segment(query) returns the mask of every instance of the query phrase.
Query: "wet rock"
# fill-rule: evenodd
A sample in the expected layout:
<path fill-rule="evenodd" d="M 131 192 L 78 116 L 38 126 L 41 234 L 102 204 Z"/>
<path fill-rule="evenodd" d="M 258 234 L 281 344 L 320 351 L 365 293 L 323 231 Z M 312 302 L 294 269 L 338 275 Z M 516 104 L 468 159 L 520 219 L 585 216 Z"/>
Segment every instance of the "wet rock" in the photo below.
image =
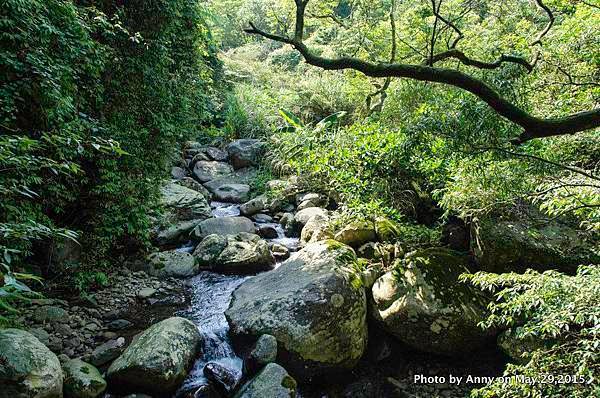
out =
<path fill-rule="evenodd" d="M 205 183 L 217 179 L 224 177 L 230 176 L 233 172 L 232 166 L 227 163 L 212 161 L 197 161 L 194 166 L 193 173 L 196 179 L 202 183 Z"/>
<path fill-rule="evenodd" d="M 214 386 L 210 384 L 206 384 L 199 387 L 193 388 L 192 390 L 184 392 L 182 395 L 183 398 L 223 398 L 222 394 L 217 391 Z"/>
<path fill-rule="evenodd" d="M 156 243 L 160 246 L 164 246 L 175 245 L 187 242 L 190 238 L 190 234 L 200 223 L 203 219 L 198 219 L 196 220 L 182 221 L 168 226 L 168 227 L 160 229 L 157 235 L 156 239 Z"/>
<path fill-rule="evenodd" d="M 268 199 L 265 195 L 261 195 L 247 202 L 240 206 L 240 210 L 242 215 L 247 216 L 252 216 L 263 211 L 268 208 Z"/>
<path fill-rule="evenodd" d="M 266 239 L 273 239 L 278 237 L 278 233 L 274 226 L 268 225 L 260 225 L 258 231 L 260 236 Z"/>
<path fill-rule="evenodd" d="M 63 364 L 64 380 L 64 392 L 65 398 L 95 398 L 103 395 L 107 385 L 106 382 L 102 377 L 99 371 L 93 366 L 78 359 L 73 359 Z"/>
<path fill-rule="evenodd" d="M 275 262 L 269 250 L 267 242 L 261 239 L 257 235 L 245 233 L 240 233 L 235 235 L 210 235 L 203 240 L 198 246 L 194 252 L 194 256 L 197 262 L 200 267 L 207 267 L 217 272 L 235 274 L 249 274 L 272 269 Z"/>
<path fill-rule="evenodd" d="M 253 220 L 258 223 L 269 223 L 273 222 L 273 219 L 270 215 L 260 213 L 253 216 Z"/>
<path fill-rule="evenodd" d="M 19 329 L 2 329 L 0 333 L 0 395 L 6 397 L 62 398 L 63 394 L 62 390 L 63 384 L 63 374 L 60 363 L 56 355 L 31 334 Z"/>
<path fill-rule="evenodd" d="M 238 169 L 250 166 L 255 166 L 259 164 L 266 150 L 266 146 L 264 142 L 254 139 L 241 139 L 231 142 L 226 148 L 230 158 L 231 163 L 235 169 Z"/>
<path fill-rule="evenodd" d="M 49 342 L 49 335 L 47 331 L 41 328 L 31 328 L 33 329 L 29 329 L 29 333 L 31 334 L 36 338 L 43 344 L 47 346 L 48 346 Z"/>
<path fill-rule="evenodd" d="M 110 330 L 115 331 L 126 329 L 134 325 L 130 321 L 123 319 L 118 319 L 112 321 L 107 324 L 107 328 Z"/>
<path fill-rule="evenodd" d="M 202 239 L 212 234 L 223 235 L 234 235 L 242 232 L 249 233 L 255 233 L 256 228 L 253 222 L 249 219 L 245 217 L 222 217 L 220 218 L 215 218 L 206 220 L 200 223 L 193 233 L 196 238 Z"/>
<path fill-rule="evenodd" d="M 146 299 L 151 297 L 154 296 L 157 292 L 157 290 L 153 288 L 144 288 L 140 290 L 139 290 L 137 294 L 138 297 L 142 299 Z"/>
<path fill-rule="evenodd" d="M 211 216 L 210 207 L 204 195 L 196 191 L 173 182 L 166 185 L 162 188 L 162 203 L 165 208 L 174 214 L 177 220 L 182 221 L 201 219 L 205 219 Z"/>
<path fill-rule="evenodd" d="M 212 195 L 203 185 L 192 178 L 190 177 L 185 177 L 175 183 L 177 184 L 193 190 L 203 195 L 207 200 L 211 200 L 212 196 Z"/>
<path fill-rule="evenodd" d="M 351 269 L 351 265 L 356 259 L 353 249 L 334 241 L 325 241 L 307 245 L 303 250 L 294 254 L 276 269 L 246 280 L 234 291 L 231 303 L 225 314 L 230 326 L 230 333 L 235 341 L 242 342 L 249 339 L 256 339 L 265 333 L 273 335 L 277 339 L 279 348 L 288 354 L 279 359 L 298 377 L 306 379 L 353 367 L 362 355 L 366 345 L 367 332 L 366 321 L 366 296 L 358 278 Z"/>
<path fill-rule="evenodd" d="M 242 203 L 248 200 L 250 190 L 250 186 L 245 184 L 226 183 L 219 186 L 213 190 L 214 198 L 219 201 L 225 202 L 236 203 Z"/>
<path fill-rule="evenodd" d="M 113 362 L 107 372 L 107 378 L 111 390 L 117 393 L 124 394 L 138 392 L 159 396 L 173 393 L 185 378 L 196 357 L 199 350 L 201 337 L 197 328 L 193 323 L 183 318 L 173 317 L 160 322 L 152 326 L 141 334 L 125 351 L 122 355 Z"/>
<path fill-rule="evenodd" d="M 273 244 L 272 244 L 270 249 L 273 256 L 276 260 L 277 261 L 281 261 L 286 259 L 289 258 L 290 254 L 290 250 L 286 247 L 280 244 L 275 243 Z"/>
<path fill-rule="evenodd" d="M 439 248 L 430 248 L 408 254 L 403 264 L 399 264 L 396 270 L 387 273 L 377 280 L 372 289 L 373 297 L 373 309 L 371 313 L 383 328 L 405 344 L 417 350 L 444 355 L 464 355 L 483 346 L 495 332 L 481 329 L 477 324 L 485 319 L 488 300 L 476 289 L 457 280 L 461 274 L 467 272 L 468 257 L 447 249 Z"/>
<path fill-rule="evenodd" d="M 297 210 L 300 211 L 310 207 L 322 207 L 326 205 L 327 200 L 320 195 L 315 193 L 306 194 L 300 195 L 297 201 L 298 205 Z"/>
<path fill-rule="evenodd" d="M 377 239 L 375 228 L 373 223 L 365 221 L 356 221 L 346 226 L 340 231 L 335 234 L 335 240 L 355 248 L 359 247 L 366 243 Z"/>
<path fill-rule="evenodd" d="M 68 322 L 69 320 L 67 311 L 62 308 L 55 306 L 42 306 L 44 307 L 39 307 L 34 311 L 33 316 L 34 321 L 38 323 L 57 322 Z"/>
<path fill-rule="evenodd" d="M 198 267 L 194 260 L 193 256 L 189 253 L 173 250 L 162 252 L 154 253 L 148 256 L 148 262 L 146 266 L 146 270 L 148 274 L 159 277 L 178 277 L 182 278 L 189 277 L 196 275 L 199 271 Z"/>
<path fill-rule="evenodd" d="M 296 397 L 297 385 L 296 381 L 291 377 L 283 367 L 275 363 L 270 363 L 261 370 L 256 377 L 245 384 L 234 396 L 234 398 L 292 398 Z"/>
<path fill-rule="evenodd" d="M 265 334 L 260 337 L 244 361 L 244 372 L 253 375 L 264 366 L 271 362 L 275 362 L 277 355 L 277 341 L 274 336 Z"/>
<path fill-rule="evenodd" d="M 218 363 L 214 362 L 208 362 L 203 369 L 204 376 L 217 387 L 217 389 L 228 395 L 235 389 L 241 380 L 241 374 Z"/>
<path fill-rule="evenodd" d="M 90 356 L 90 361 L 93 365 L 97 366 L 101 366 L 106 364 L 118 357 L 125 349 L 125 340 L 122 336 L 121 338 L 111 340 L 99 346 L 93 350 Z"/>

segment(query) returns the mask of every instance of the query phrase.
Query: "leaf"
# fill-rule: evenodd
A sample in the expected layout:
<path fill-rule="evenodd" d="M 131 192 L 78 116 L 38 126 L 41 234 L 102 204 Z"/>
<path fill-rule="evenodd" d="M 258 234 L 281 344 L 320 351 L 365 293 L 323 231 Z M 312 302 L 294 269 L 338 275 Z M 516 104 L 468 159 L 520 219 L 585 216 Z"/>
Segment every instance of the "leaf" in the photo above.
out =
<path fill-rule="evenodd" d="M 291 126 L 295 127 L 297 129 L 301 129 L 305 127 L 301 120 L 294 114 L 291 112 L 280 108 L 279 112 L 280 114 L 286 122 L 287 123 Z"/>

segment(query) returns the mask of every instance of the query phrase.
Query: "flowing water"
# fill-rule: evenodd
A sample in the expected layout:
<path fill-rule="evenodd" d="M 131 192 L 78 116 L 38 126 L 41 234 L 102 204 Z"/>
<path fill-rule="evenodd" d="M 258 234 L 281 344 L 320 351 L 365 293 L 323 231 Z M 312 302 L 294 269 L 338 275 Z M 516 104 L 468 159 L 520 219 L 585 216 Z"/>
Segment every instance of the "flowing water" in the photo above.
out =
<path fill-rule="evenodd" d="M 191 303 L 188 309 L 181 311 L 178 315 L 187 318 L 197 325 L 203 337 L 202 356 L 197 361 L 176 396 L 181 396 L 186 392 L 192 391 L 209 382 L 203 374 L 203 367 L 209 362 L 216 362 L 236 373 L 240 378 L 242 371 L 242 359 L 235 354 L 228 335 L 229 327 L 224 314 L 229 305 L 233 292 L 240 284 L 252 276 L 225 275 L 204 271 L 187 281 Z M 213 217 L 234 217 L 240 215 L 239 205 L 235 204 L 219 202 L 212 202 L 211 205 Z M 278 237 L 267 241 L 281 244 L 293 251 L 299 249 L 299 239 L 286 237 L 282 226 L 276 223 L 260 224 L 275 227 L 278 233 Z M 193 251 L 194 245 L 190 242 L 177 250 L 184 251 Z"/>

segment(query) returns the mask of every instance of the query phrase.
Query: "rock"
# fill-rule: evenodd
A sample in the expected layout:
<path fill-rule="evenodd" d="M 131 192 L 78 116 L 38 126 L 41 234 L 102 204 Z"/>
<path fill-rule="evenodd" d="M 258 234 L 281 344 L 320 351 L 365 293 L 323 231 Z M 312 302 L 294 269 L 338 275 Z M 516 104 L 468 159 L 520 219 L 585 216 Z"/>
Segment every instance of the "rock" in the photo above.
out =
<path fill-rule="evenodd" d="M 263 225 L 259 226 L 258 231 L 260 236 L 266 239 L 274 239 L 278 237 L 278 233 L 276 229 L 271 225 Z"/>
<path fill-rule="evenodd" d="M 207 379 L 215 385 L 218 390 L 222 391 L 225 395 L 229 395 L 237 386 L 241 380 L 241 374 L 218 363 L 214 362 L 208 362 L 203 369 L 203 373 Z"/>
<path fill-rule="evenodd" d="M 244 361 L 244 372 L 251 375 L 256 373 L 264 366 L 271 362 L 275 362 L 277 355 L 277 341 L 275 337 L 271 335 L 265 334 L 260 337 Z"/>
<path fill-rule="evenodd" d="M 93 365 L 97 366 L 101 366 L 106 364 L 116 358 L 122 353 L 125 348 L 125 340 L 122 336 L 117 339 L 110 340 L 103 344 L 95 348 L 90 355 L 90 361 Z"/>
<path fill-rule="evenodd" d="M 451 216 L 443 226 L 440 240 L 442 244 L 447 245 L 450 249 L 463 252 L 468 252 L 470 248 L 470 232 L 468 227 L 464 222 L 464 221 L 456 217 Z"/>
<path fill-rule="evenodd" d="M 205 219 L 211 217 L 211 209 L 204 195 L 196 191 L 173 182 L 166 185 L 162 188 L 162 203 L 167 209 L 175 214 L 177 220 L 182 221 L 201 219 Z"/>
<path fill-rule="evenodd" d="M 22 330 L 9 328 L 0 330 L 0 396 L 5 397 L 12 397 L 59 398 L 63 398 L 63 375 L 60 363 L 56 355 L 31 334 Z"/>
<path fill-rule="evenodd" d="M 162 252 L 154 253 L 148 256 L 148 262 L 146 266 L 146 272 L 150 275 L 158 277 L 176 277 L 181 278 L 190 277 L 196 275 L 199 271 L 198 267 L 194 260 L 193 256 L 189 253 L 172 250 Z"/>
<path fill-rule="evenodd" d="M 357 248 L 366 243 L 371 241 L 375 241 L 377 238 L 373 223 L 364 221 L 356 221 L 351 223 L 335 234 L 335 240 L 355 248 Z"/>
<path fill-rule="evenodd" d="M 250 186 L 245 184 L 237 184 L 229 183 L 221 185 L 213 191 L 215 199 L 219 201 L 225 202 L 236 203 L 243 203 L 249 199 Z"/>
<path fill-rule="evenodd" d="M 486 271 L 498 273 L 511 272 L 523 272 L 527 267 L 539 270 L 556 269 L 565 273 L 574 274 L 579 264 L 591 264 L 600 263 L 600 245 L 587 241 L 586 233 L 557 222 L 535 222 L 525 218 L 515 221 L 484 220 L 477 223 L 473 223 L 471 231 L 471 240 L 472 250 L 481 268 Z"/>
<path fill-rule="evenodd" d="M 259 238 L 256 234 L 241 233 L 234 235 L 210 235 L 203 240 L 193 252 L 199 266 L 203 267 L 207 267 L 214 271 L 229 274 L 251 274 L 272 269 L 275 263 L 274 259 L 269 250 L 267 242 Z"/>
<path fill-rule="evenodd" d="M 381 242 L 393 242 L 397 240 L 401 237 L 401 231 L 399 225 L 395 222 L 384 217 L 378 217 L 374 223 L 375 232 L 377 236 L 377 239 Z"/>
<path fill-rule="evenodd" d="M 254 139 L 241 139 L 231 142 L 226 148 L 230 158 L 231 163 L 235 169 L 238 169 L 250 166 L 255 166 L 259 164 L 262 156 L 266 153 L 266 145 L 262 141 Z"/>
<path fill-rule="evenodd" d="M 305 194 L 301 195 L 297 201 L 298 205 L 297 210 L 300 211 L 307 208 L 312 207 L 322 207 L 327 204 L 327 200 L 320 195 L 315 193 Z"/>
<path fill-rule="evenodd" d="M 186 170 L 180 167 L 172 167 L 171 170 L 171 177 L 176 180 L 179 180 L 185 178 L 187 173 L 186 174 Z"/>
<path fill-rule="evenodd" d="M 242 232 L 249 233 L 254 233 L 256 230 L 254 223 L 249 219 L 245 217 L 222 217 L 220 218 L 215 218 L 206 220 L 200 223 L 193 233 L 196 238 L 202 239 L 211 234 L 224 235 L 234 235 Z"/>
<path fill-rule="evenodd" d="M 156 289 L 147 287 L 148 288 L 143 288 L 138 291 L 137 296 L 142 299 L 146 299 L 151 297 L 155 295 L 157 292 L 157 290 Z"/>
<path fill-rule="evenodd" d="M 178 317 L 172 317 L 155 324 L 145 331 L 112 363 L 107 372 L 107 378 L 111 391 L 118 394 L 137 393 L 143 393 L 160 396 L 172 394 L 185 378 L 196 357 L 200 347 L 201 336 L 196 326 L 188 320 Z"/>
<path fill-rule="evenodd" d="M 211 192 L 200 183 L 190 177 L 185 177 L 175 183 L 189 189 L 191 189 L 199 193 L 204 196 L 207 200 L 211 200 L 212 196 Z"/>
<path fill-rule="evenodd" d="M 309 207 L 297 212 L 293 219 L 303 227 L 313 216 L 318 215 L 324 217 L 328 217 L 327 210 L 319 207 Z"/>
<path fill-rule="evenodd" d="M 273 222 L 273 219 L 270 215 L 260 213 L 253 216 L 253 220 L 258 223 L 269 223 Z"/>
<path fill-rule="evenodd" d="M 268 208 L 268 203 L 269 201 L 266 195 L 261 195 L 254 198 L 240 206 L 240 210 L 242 215 L 247 216 L 252 216 L 263 211 Z"/>
<path fill-rule="evenodd" d="M 196 179 L 202 183 L 204 183 L 224 177 L 230 176 L 233 172 L 232 167 L 228 164 L 223 162 L 209 161 L 197 161 L 194 166 L 193 173 Z"/>
<path fill-rule="evenodd" d="M 288 224 L 294 222 L 294 214 L 287 212 L 289 213 L 283 213 L 280 218 L 280 224 L 285 227 Z"/>
<path fill-rule="evenodd" d="M 64 392 L 65 398 L 95 398 L 101 396 L 106 389 L 107 383 L 102 377 L 99 371 L 93 366 L 78 359 L 73 359 L 63 364 L 64 380 Z"/>
<path fill-rule="evenodd" d="M 114 331 L 126 329 L 134 325 L 130 321 L 123 319 L 118 319 L 112 321 L 107 324 L 107 328 Z"/>
<path fill-rule="evenodd" d="M 159 230 L 156 239 L 157 245 L 164 246 L 175 245 L 187 242 L 190 238 L 190 234 L 198 225 L 203 219 L 196 219 L 198 220 L 181 221 L 169 226 L 166 228 Z"/>
<path fill-rule="evenodd" d="M 283 367 L 275 363 L 270 363 L 261 370 L 256 377 L 245 384 L 234 396 L 234 398 L 292 398 L 296 397 L 297 383 L 287 372 Z"/>
<path fill-rule="evenodd" d="M 188 398 L 223 398 L 222 394 L 218 392 L 212 384 L 205 384 L 198 387 L 194 387 L 191 391 L 186 391 L 182 394 L 178 393 L 177 397 Z"/>
<path fill-rule="evenodd" d="M 288 190 L 292 184 L 290 181 L 284 180 L 271 180 L 266 183 L 266 189 L 270 191 L 281 191 Z"/>
<path fill-rule="evenodd" d="M 55 306 L 42 306 L 44 307 L 39 307 L 34 311 L 33 316 L 34 321 L 38 323 L 56 322 L 60 322 L 64 323 L 69 321 L 67 311 L 59 307 Z"/>
<path fill-rule="evenodd" d="M 228 154 L 227 152 L 222 150 L 215 147 L 208 147 L 204 150 L 210 159 L 211 159 L 215 161 L 226 162 L 228 159 Z"/>
<path fill-rule="evenodd" d="M 290 254 L 290 250 L 286 247 L 280 244 L 275 243 L 273 244 L 272 244 L 270 249 L 273 256 L 276 260 L 277 261 L 281 261 L 286 259 L 289 258 Z"/>
<path fill-rule="evenodd" d="M 36 338 L 43 344 L 47 346 L 48 346 L 49 342 L 49 335 L 47 331 L 41 328 L 31 328 L 33 329 L 29 329 L 29 333 L 31 334 Z"/>
<path fill-rule="evenodd" d="M 230 334 L 238 345 L 250 339 L 255 339 L 264 334 L 271 334 L 277 339 L 281 355 L 279 359 L 297 376 L 307 380 L 315 376 L 352 368 L 362 355 L 366 345 L 367 332 L 366 321 L 366 296 L 358 278 L 350 268 L 356 257 L 351 248 L 334 241 L 324 241 L 307 245 L 302 251 L 295 253 L 275 270 L 258 275 L 245 281 L 235 290 L 229 307 L 225 314 L 230 326 Z"/>
<path fill-rule="evenodd" d="M 323 240 L 332 239 L 333 235 L 329 226 L 329 217 L 325 216 L 321 214 L 316 214 L 309 219 L 302 229 L 300 237 L 301 237 L 301 243 L 306 244 L 306 243 L 315 242 Z"/>
<path fill-rule="evenodd" d="M 439 248 L 433 248 L 416 251 L 407 255 L 403 264 L 398 265 L 396 270 L 387 273 L 377 280 L 372 289 L 373 297 L 373 307 L 371 313 L 375 319 L 386 330 L 406 345 L 421 351 L 445 355 L 465 355 L 479 348 L 487 342 L 494 332 L 481 329 L 477 324 L 486 318 L 486 308 L 488 301 L 479 290 L 457 280 L 461 274 L 467 272 L 468 257 L 447 249 Z"/>

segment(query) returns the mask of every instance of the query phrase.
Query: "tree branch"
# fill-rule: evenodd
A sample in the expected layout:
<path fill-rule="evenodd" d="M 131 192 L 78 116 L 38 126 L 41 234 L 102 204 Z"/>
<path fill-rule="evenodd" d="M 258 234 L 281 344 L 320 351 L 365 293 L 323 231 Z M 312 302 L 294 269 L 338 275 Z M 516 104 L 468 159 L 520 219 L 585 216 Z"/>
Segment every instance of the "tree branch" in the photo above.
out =
<path fill-rule="evenodd" d="M 244 30 L 250 34 L 256 34 L 272 40 L 292 45 L 304 58 L 308 64 L 327 70 L 339 70 L 352 69 L 371 77 L 382 78 L 390 77 L 407 78 L 415 80 L 446 84 L 462 89 L 475 95 L 491 107 L 496 113 L 521 127 L 524 132 L 511 142 L 516 145 L 538 138 L 572 134 L 583 131 L 600 127 L 600 109 L 585 111 L 557 118 L 542 118 L 534 116 L 504 98 L 488 84 L 481 80 L 458 70 L 422 65 L 395 63 L 375 63 L 352 57 L 328 58 L 314 54 L 303 42 L 304 26 L 304 13 L 309 0 L 295 0 L 296 6 L 296 25 L 294 38 L 271 34 L 258 29 L 252 22 L 249 29 Z"/>
<path fill-rule="evenodd" d="M 538 34 L 536 38 L 531 44 L 531 46 L 537 45 L 541 45 L 543 37 L 549 32 L 554 23 L 555 19 L 553 14 L 549 7 L 544 4 L 542 0 L 536 0 L 538 7 L 545 11 L 549 19 L 549 21 L 544 29 Z"/>
<path fill-rule="evenodd" d="M 523 66 L 530 72 L 533 70 L 533 65 L 523 58 L 521 57 L 503 54 L 495 62 L 486 62 L 477 60 L 469 57 L 461 51 L 457 49 L 452 49 L 435 55 L 432 60 L 432 64 L 450 58 L 454 58 L 466 65 L 476 67 L 482 69 L 495 69 L 499 67 L 504 63 L 514 63 Z"/>

